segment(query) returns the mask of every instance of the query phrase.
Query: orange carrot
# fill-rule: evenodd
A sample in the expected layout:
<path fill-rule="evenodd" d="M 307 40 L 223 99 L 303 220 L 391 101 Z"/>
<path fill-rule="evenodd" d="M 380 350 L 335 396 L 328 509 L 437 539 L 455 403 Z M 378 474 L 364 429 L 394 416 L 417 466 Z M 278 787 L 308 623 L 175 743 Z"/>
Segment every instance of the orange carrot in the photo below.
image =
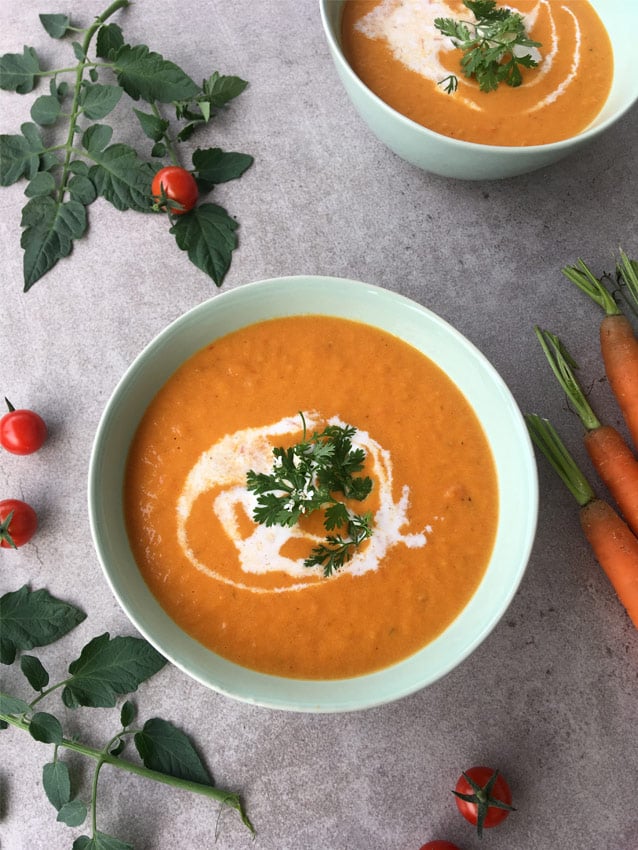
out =
<path fill-rule="evenodd" d="M 573 405 L 586 431 L 584 443 L 593 464 L 598 474 L 611 493 L 625 519 L 635 533 L 638 533 L 638 462 L 621 434 L 612 426 L 602 425 L 589 404 L 574 374 L 575 364 L 559 339 L 552 333 L 535 328 L 536 333 L 550 365 L 569 400 Z"/>
<path fill-rule="evenodd" d="M 562 272 L 606 312 L 600 326 L 600 347 L 606 374 L 611 388 L 617 401 L 631 437 L 634 447 L 638 449 L 638 341 L 631 323 L 623 313 L 610 292 L 606 288 L 601 279 L 596 278 L 584 262 L 580 259 L 576 266 L 562 268 Z M 634 263 L 621 251 L 621 261 L 618 265 L 618 275 L 627 285 L 634 296 L 638 295 L 638 278 Z"/>
<path fill-rule="evenodd" d="M 638 539 L 627 525 L 610 505 L 596 496 L 591 486 L 579 468 L 550 422 L 533 413 L 525 416 L 530 435 L 534 443 L 547 459 L 575 498 L 580 508 L 579 516 L 582 529 L 598 562 L 603 569 L 634 625 L 638 629 Z"/>

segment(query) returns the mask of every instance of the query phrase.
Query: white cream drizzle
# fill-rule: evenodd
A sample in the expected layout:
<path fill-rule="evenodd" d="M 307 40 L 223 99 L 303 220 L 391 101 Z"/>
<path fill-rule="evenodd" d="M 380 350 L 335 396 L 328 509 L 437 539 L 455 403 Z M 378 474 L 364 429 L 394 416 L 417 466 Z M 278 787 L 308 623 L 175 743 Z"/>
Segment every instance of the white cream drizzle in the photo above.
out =
<path fill-rule="evenodd" d="M 454 17 L 445 0 L 383 0 L 380 4 L 356 23 L 356 28 L 368 38 L 385 40 L 394 57 L 411 70 L 436 83 L 447 77 L 449 72 L 441 61 L 441 55 L 454 49 L 451 39 L 441 34 L 433 24 L 436 17 Z M 538 73 L 530 79 L 526 86 L 536 85 L 550 72 L 559 47 L 559 41 L 555 20 L 549 0 L 540 0 L 530 12 L 525 14 L 527 29 L 533 29 L 541 9 L 545 8 L 549 16 L 551 31 L 550 45 L 543 44 L 543 55 L 535 48 L 520 47 L 517 52 L 521 55 L 531 54 L 539 64 Z M 568 7 L 562 7 L 574 21 L 574 34 L 572 60 L 569 74 L 536 105 L 528 111 L 536 112 L 557 99 L 566 91 L 578 72 L 580 61 L 582 35 L 578 19 Z M 482 106 L 464 95 L 459 87 L 454 95 L 449 95 L 442 86 L 437 89 L 444 97 L 455 96 L 472 110 L 485 111 Z M 459 75 L 459 83 L 475 88 L 476 84 Z M 515 6 L 507 4 L 507 8 L 518 11 Z"/>
<path fill-rule="evenodd" d="M 242 536 L 239 518 L 241 514 L 251 519 L 257 497 L 245 488 L 247 471 L 268 472 L 272 467 L 272 437 L 298 434 L 299 430 L 299 416 L 285 418 L 268 426 L 240 430 L 221 439 L 201 455 L 189 473 L 176 505 L 178 543 L 185 555 L 196 569 L 218 580 L 241 589 L 262 593 L 303 590 L 313 585 L 307 578 L 321 573 L 321 568 L 306 568 L 302 559 L 292 559 L 281 555 L 281 549 L 290 539 L 301 537 L 312 545 L 323 539 L 303 532 L 298 528 L 268 527 L 254 523 L 248 536 Z M 402 533 L 401 529 L 408 523 L 409 487 L 405 485 L 398 503 L 393 500 L 393 473 L 390 452 L 383 448 L 364 431 L 356 431 L 352 445 L 364 449 L 372 461 L 373 472 L 377 480 L 379 507 L 374 516 L 374 533 L 363 550 L 357 551 L 345 567 L 333 576 L 333 580 L 344 574 L 359 575 L 378 568 L 381 561 L 392 547 L 401 544 L 411 548 L 424 547 L 432 529 L 429 525 L 418 533 Z M 196 554 L 188 538 L 187 523 L 195 501 L 205 492 L 222 488 L 212 502 L 211 507 L 237 551 L 241 569 L 248 576 L 280 571 L 292 578 L 306 580 L 269 589 L 233 580 L 220 574 L 213 565 Z M 307 429 L 317 428 L 317 414 L 305 414 Z M 328 424 L 345 425 L 338 417 L 333 417 Z"/>

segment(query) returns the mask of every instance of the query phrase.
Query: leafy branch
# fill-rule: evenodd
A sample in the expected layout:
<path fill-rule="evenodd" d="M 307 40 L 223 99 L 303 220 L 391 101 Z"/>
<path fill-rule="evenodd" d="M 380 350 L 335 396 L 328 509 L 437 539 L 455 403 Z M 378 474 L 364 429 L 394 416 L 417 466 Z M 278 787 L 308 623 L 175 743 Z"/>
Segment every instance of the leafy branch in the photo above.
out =
<path fill-rule="evenodd" d="M 54 69 L 44 69 L 34 48 L 24 46 L 23 52 L 0 55 L 0 89 L 27 95 L 44 79 L 49 78 L 49 93 L 37 96 L 31 107 L 32 122 L 23 123 L 18 134 L 0 134 L 0 186 L 10 186 L 25 177 L 28 182 L 25 192 L 28 200 L 22 212 L 23 275 L 25 292 L 72 249 L 74 241 L 85 234 L 88 224 L 87 207 L 101 196 L 120 210 L 154 211 L 151 184 L 165 157 L 179 165 L 178 146 L 210 121 L 248 86 L 240 77 L 213 74 L 199 86 L 180 67 L 142 44 L 126 44 L 121 27 L 107 20 L 130 4 L 128 0 L 116 0 L 84 30 L 73 26 L 67 16 L 60 14 L 40 14 L 41 23 L 51 38 L 60 39 L 78 34 L 82 39 L 70 42 L 76 64 Z M 170 231 L 194 264 L 221 286 L 237 244 L 237 222 L 219 205 L 204 202 L 177 219 L 169 208 Z M 212 191 L 217 184 L 239 178 L 254 161 L 250 155 L 215 148 L 197 149 L 192 156 L 192 171 L 201 194 Z M 145 101 L 151 111 L 132 107 L 144 135 L 152 142 L 149 162 L 128 144 L 112 142 L 113 128 L 102 122 L 118 105 L 124 93 L 134 102 Z M 64 142 L 48 145 L 41 130 L 64 122 L 68 124 Z M 172 120 L 161 113 L 167 106 L 175 112 Z M 90 52 L 95 41 L 94 57 Z"/>
<path fill-rule="evenodd" d="M 368 476 L 355 476 L 364 468 L 365 450 L 353 448 L 352 439 L 357 430 L 352 426 L 327 425 L 323 431 L 307 435 L 305 417 L 300 413 L 303 429 L 302 440 L 289 448 L 277 447 L 273 449 L 274 462 L 272 473 L 257 473 L 251 469 L 247 474 L 247 489 L 257 495 L 257 505 L 253 514 L 254 521 L 268 526 L 277 525 L 292 527 L 303 517 L 320 510 L 324 510 L 324 527 L 329 531 L 346 526 L 346 537 L 336 534 L 328 535 L 325 541 L 314 548 L 304 563 L 306 567 L 323 566 L 324 576 L 330 576 L 352 558 L 354 550 L 372 535 L 372 513 L 356 514 L 342 501 L 332 494 L 341 493 L 345 498 L 363 501 L 371 493 L 372 481 Z"/>
<path fill-rule="evenodd" d="M 172 723 L 157 717 L 149 719 L 139 728 L 131 727 L 137 716 L 136 706 L 128 699 L 120 709 L 120 727 L 101 750 L 65 737 L 61 721 L 55 715 L 37 709 L 41 701 L 60 688 L 62 701 L 67 708 L 88 707 L 115 707 L 118 697 L 131 693 L 166 664 L 166 659 L 141 637 L 111 637 L 106 633 L 91 640 L 69 666 L 67 677 L 51 685 L 48 672 L 37 657 L 23 652 L 55 642 L 84 620 L 86 615 L 73 605 L 55 598 L 45 590 L 31 591 L 24 586 L 0 597 L 0 662 L 12 665 L 20 655 L 20 668 L 30 686 L 39 695 L 30 700 L 0 692 L 0 728 L 11 726 L 29 733 L 34 740 L 53 746 L 53 759 L 44 765 L 42 779 L 45 793 L 57 812 L 57 820 L 71 827 L 81 826 L 90 814 L 91 836 L 83 835 L 74 840 L 73 850 L 133 850 L 130 845 L 97 829 L 98 779 L 103 766 L 108 765 L 173 787 L 206 796 L 237 811 L 245 825 L 254 831 L 238 794 L 214 787 L 208 772 L 187 735 Z M 96 761 L 89 804 L 72 796 L 70 770 L 59 751 L 67 749 Z M 133 739 L 141 764 L 120 758 L 129 738 Z"/>

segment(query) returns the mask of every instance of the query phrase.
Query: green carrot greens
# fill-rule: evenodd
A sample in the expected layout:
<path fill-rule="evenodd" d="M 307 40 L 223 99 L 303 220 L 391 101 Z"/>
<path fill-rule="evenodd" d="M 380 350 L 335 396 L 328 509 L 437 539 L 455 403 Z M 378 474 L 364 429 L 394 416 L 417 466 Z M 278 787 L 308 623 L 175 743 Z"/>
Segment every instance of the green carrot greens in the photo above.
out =
<path fill-rule="evenodd" d="M 464 4 L 474 16 L 474 22 L 449 18 L 435 18 L 435 26 L 442 34 L 451 38 L 455 47 L 459 48 L 463 53 L 460 64 L 464 75 L 469 78 L 475 78 L 481 91 L 489 92 L 496 89 L 501 82 L 517 88 L 522 82 L 521 68 L 535 68 L 539 62 L 534 58 L 532 49 L 540 47 L 540 43 L 532 40 L 527 35 L 523 16 L 506 7 L 496 8 L 496 0 L 463 0 Z M 440 81 L 448 93 L 456 91 L 458 84 L 457 76 L 452 74 Z"/>
<path fill-rule="evenodd" d="M 44 79 L 49 79 L 48 91 L 37 96 L 31 108 L 31 122 L 22 123 L 19 135 L 0 134 L 0 186 L 10 186 L 25 177 L 27 202 L 22 211 L 23 278 L 25 292 L 72 250 L 74 241 L 85 234 L 88 224 L 87 208 L 100 196 L 122 211 L 152 212 L 151 184 L 154 175 L 168 160 L 179 166 L 177 146 L 208 125 L 216 113 L 245 90 L 247 83 L 239 77 L 214 73 L 199 85 L 177 65 L 142 44 L 128 45 L 119 24 L 106 22 L 115 13 L 130 5 L 129 0 L 116 0 L 85 29 L 74 26 L 65 14 L 40 14 L 43 29 L 54 39 L 75 38 L 70 44 L 76 64 L 54 69 L 44 69 L 34 48 L 25 46 L 22 53 L 0 55 L 0 89 L 27 95 Z M 181 250 L 187 251 L 190 261 L 221 286 L 237 244 L 237 222 L 219 205 L 201 202 L 186 214 L 174 218 L 169 211 L 170 230 Z M 198 183 L 200 196 L 216 185 L 240 177 L 252 163 L 252 156 L 215 147 L 195 150 L 192 156 L 192 172 Z M 103 120 L 118 106 L 124 95 L 147 108 L 131 110 L 151 145 L 149 162 L 127 143 L 112 141 L 113 128 Z M 45 140 L 41 128 L 61 129 L 56 141 Z M 174 114 L 173 122 L 163 113 L 170 108 Z"/>
<path fill-rule="evenodd" d="M 363 501 L 372 491 L 372 480 L 366 476 L 355 476 L 364 468 L 365 452 L 360 448 L 353 448 L 352 440 L 357 430 L 349 425 L 327 425 L 323 431 L 307 436 L 305 419 L 301 413 L 303 432 L 302 441 L 288 448 L 277 447 L 273 449 L 274 462 L 272 472 L 260 474 L 251 469 L 247 474 L 247 489 L 258 496 L 253 516 L 256 522 L 267 525 L 295 526 L 302 517 L 320 510 L 324 511 L 324 526 L 328 532 L 345 527 L 345 535 L 337 533 L 328 534 L 325 540 L 314 548 L 304 563 L 307 567 L 322 566 L 326 578 L 350 561 L 355 551 L 372 533 L 372 515 L 369 511 L 362 514 L 355 513 L 332 493 L 339 493 L 348 499 Z"/>
<path fill-rule="evenodd" d="M 86 615 L 73 605 L 55 598 L 44 589 L 33 591 L 25 586 L 0 597 L 0 662 L 12 665 L 19 656 L 20 668 L 28 684 L 37 694 L 34 698 L 17 696 L 0 691 L 0 729 L 14 728 L 25 731 L 36 741 L 52 746 L 52 759 L 44 765 L 42 779 L 45 794 L 57 812 L 57 820 L 71 827 L 79 827 L 89 818 L 91 834 L 78 837 L 73 844 L 73 850 L 132 850 L 132 846 L 97 828 L 98 779 L 103 766 L 108 765 L 173 787 L 206 796 L 237 811 L 243 823 L 253 831 L 238 794 L 215 787 L 207 770 L 187 735 L 170 722 L 157 717 L 148 719 L 139 729 L 133 726 L 138 711 L 130 700 L 123 701 L 119 713 L 119 725 L 102 749 L 85 745 L 76 739 L 65 736 L 61 720 L 55 715 L 40 709 L 40 703 L 58 690 L 66 708 L 91 707 L 113 708 L 121 697 L 136 691 L 140 685 L 164 667 L 167 660 L 142 638 L 124 636 L 112 637 L 107 633 L 92 639 L 68 668 L 68 675 L 51 685 L 49 674 L 40 660 L 26 651 L 49 644 L 61 638 L 83 621 Z M 64 750 L 80 754 L 96 761 L 89 803 L 72 795 L 71 764 L 61 756 Z M 128 739 L 133 741 L 139 760 L 121 759 Z"/>

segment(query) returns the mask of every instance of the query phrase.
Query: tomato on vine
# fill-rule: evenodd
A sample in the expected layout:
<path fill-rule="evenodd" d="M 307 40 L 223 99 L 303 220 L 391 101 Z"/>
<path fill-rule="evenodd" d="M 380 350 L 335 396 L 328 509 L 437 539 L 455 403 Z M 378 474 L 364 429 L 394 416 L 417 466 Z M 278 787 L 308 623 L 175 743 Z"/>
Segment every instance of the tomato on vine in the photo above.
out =
<path fill-rule="evenodd" d="M 420 850 L 461 850 L 458 846 L 448 841 L 442 840 L 435 840 L 428 842 L 421 847 Z"/>
<path fill-rule="evenodd" d="M 156 207 L 164 210 L 168 207 L 169 212 L 174 215 L 181 215 L 191 210 L 196 204 L 199 193 L 198 185 L 192 173 L 179 166 L 168 166 L 159 170 L 154 176 L 151 187 L 151 191 Z"/>
<path fill-rule="evenodd" d="M 33 536 L 37 528 L 38 522 L 36 512 L 29 504 L 17 499 L 5 499 L 0 502 L 0 547 L 17 549 L 29 541 Z"/>
<path fill-rule="evenodd" d="M 47 428 L 43 419 L 34 411 L 26 409 L 16 409 L 6 397 L 5 399 L 9 411 L 0 420 L 0 445 L 6 450 L 14 454 L 21 455 L 31 454 L 39 449 L 47 438 Z"/>
<path fill-rule="evenodd" d="M 483 766 L 475 766 L 462 773 L 453 792 L 459 811 L 466 820 L 477 827 L 478 837 L 482 836 L 483 828 L 491 828 L 503 822 L 508 816 L 510 812 L 515 810 L 512 806 L 512 796 L 510 788 L 505 778 L 496 770 Z"/>

